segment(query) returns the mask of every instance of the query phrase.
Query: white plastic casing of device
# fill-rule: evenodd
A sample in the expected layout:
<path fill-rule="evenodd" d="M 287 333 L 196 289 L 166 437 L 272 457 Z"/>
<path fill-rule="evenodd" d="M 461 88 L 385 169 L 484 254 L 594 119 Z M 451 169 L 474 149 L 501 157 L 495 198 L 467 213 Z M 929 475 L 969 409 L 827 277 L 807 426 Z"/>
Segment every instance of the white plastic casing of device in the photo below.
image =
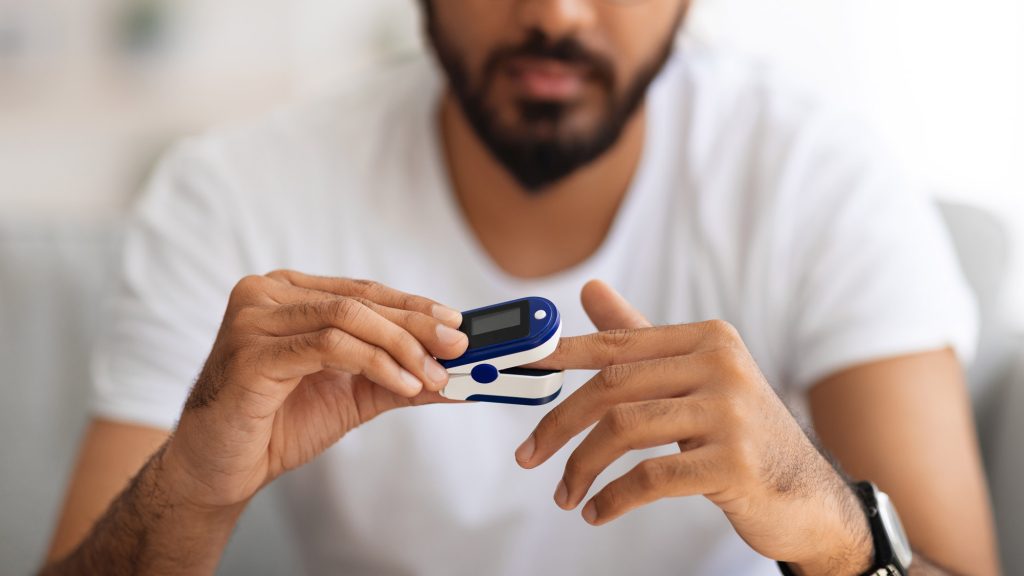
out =
<path fill-rule="evenodd" d="M 563 375 L 561 371 L 539 376 L 500 373 L 501 370 L 518 367 L 542 360 L 554 352 L 560 340 L 561 326 L 560 324 L 553 335 L 539 347 L 506 356 L 450 368 L 448 385 L 441 391 L 442 396 L 455 400 L 465 400 L 474 395 L 484 395 L 510 398 L 533 399 L 547 398 L 558 392 L 562 385 Z M 482 364 L 490 364 L 500 371 L 498 377 L 494 382 L 485 384 L 475 381 L 471 375 L 473 368 Z"/>

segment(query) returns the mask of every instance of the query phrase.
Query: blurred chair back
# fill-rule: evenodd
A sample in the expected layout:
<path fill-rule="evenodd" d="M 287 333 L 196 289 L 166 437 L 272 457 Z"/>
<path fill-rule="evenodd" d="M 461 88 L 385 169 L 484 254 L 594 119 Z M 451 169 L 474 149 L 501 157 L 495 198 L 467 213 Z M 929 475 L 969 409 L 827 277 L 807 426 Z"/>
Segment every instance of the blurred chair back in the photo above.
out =
<path fill-rule="evenodd" d="M 977 357 L 968 372 L 976 420 L 990 484 L 1000 538 L 1005 574 L 1024 574 L 1024 548 L 1013 545 L 1024 531 L 1024 492 L 1021 487 L 1024 476 L 1024 448 L 1020 445 L 1024 438 L 1024 337 L 1010 326 L 1006 316 L 1005 288 L 1012 259 L 1010 234 L 1002 221 L 987 211 L 959 204 L 943 204 L 941 208 L 955 244 L 962 268 L 977 297 L 981 322 Z"/>
<path fill-rule="evenodd" d="M 0 365 L 3 376 L 0 409 L 0 536 L 0 574 L 29 574 L 41 563 L 60 508 L 81 433 L 88 417 L 90 348 L 104 315 L 104 300 L 117 284 L 120 233 L 117 224 L 29 225 L 0 221 Z M 298 572 L 288 535 L 276 510 L 273 490 L 255 498 L 230 544 L 221 567 L 221 574 L 285 574 Z"/>
<path fill-rule="evenodd" d="M 982 410 L 990 408 L 991 399 L 996 396 L 995 392 L 1010 365 L 1012 346 L 1009 327 L 1005 318 L 1004 289 L 1007 282 L 1010 263 L 1011 241 L 1006 227 L 996 216 L 982 209 L 959 204 L 944 203 L 939 206 L 950 230 L 962 269 L 977 298 L 980 321 L 978 354 L 969 369 L 968 375 L 972 386 L 972 397 Z"/>

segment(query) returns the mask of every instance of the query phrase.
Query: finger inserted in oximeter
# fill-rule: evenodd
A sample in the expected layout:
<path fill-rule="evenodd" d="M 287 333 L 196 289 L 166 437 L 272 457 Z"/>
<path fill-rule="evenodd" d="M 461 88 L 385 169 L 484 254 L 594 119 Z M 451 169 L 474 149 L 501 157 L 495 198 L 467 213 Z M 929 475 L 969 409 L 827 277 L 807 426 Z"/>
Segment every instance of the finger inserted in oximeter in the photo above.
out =
<path fill-rule="evenodd" d="M 560 317 L 556 306 L 546 298 L 530 297 L 464 312 L 460 330 L 468 336 L 469 346 L 465 354 L 455 360 L 439 360 L 449 373 L 449 383 L 440 393 L 448 399 L 531 405 L 545 404 L 555 399 L 561 391 L 563 373 L 559 371 L 528 369 L 520 367 L 541 360 L 551 354 L 557 347 L 561 331 Z"/>

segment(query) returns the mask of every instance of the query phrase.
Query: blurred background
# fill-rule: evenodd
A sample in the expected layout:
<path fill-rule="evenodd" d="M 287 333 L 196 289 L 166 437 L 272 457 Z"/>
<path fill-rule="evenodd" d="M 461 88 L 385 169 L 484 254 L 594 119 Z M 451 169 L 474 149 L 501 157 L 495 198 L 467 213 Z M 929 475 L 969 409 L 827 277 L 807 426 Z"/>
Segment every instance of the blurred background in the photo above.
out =
<path fill-rule="evenodd" d="M 101 219 L 119 216 L 157 155 L 170 140 L 208 125 L 256 113 L 280 103 L 351 82 L 380 63 L 421 49 L 417 11 L 412 0 L 56 0 L 0 0 L 0 218 L 7 220 Z M 690 34 L 769 61 L 811 87 L 859 108 L 922 184 L 938 196 L 988 207 L 1024 225 L 1024 4 L 1018 0 L 977 0 L 969 4 L 947 0 L 698 0 L 687 30 Z M 1012 285 L 1024 293 L 1024 250 L 1019 250 Z M 1014 306 L 1014 319 L 1024 324 L 1024 301 Z"/>
<path fill-rule="evenodd" d="M 89 341 L 103 313 L 96 300 L 111 283 L 118 250 L 119 222 L 156 158 L 173 140 L 215 123 L 239 120 L 331 88 L 358 83 L 361 76 L 388 61 L 423 50 L 414 0 L 0 0 L 0 394 L 0 572 L 27 573 L 43 552 L 84 417 Z M 1019 401 L 1024 382 L 1007 376 L 1020 359 L 1019 335 L 1024 326 L 1024 3 L 1019 0 L 773 0 L 697 0 L 685 34 L 770 62 L 803 84 L 860 111 L 903 162 L 914 179 L 943 202 L 988 322 L 981 362 L 974 368 L 975 400 L 990 470 L 1009 478 L 1023 478 L 1000 454 L 1021 452 L 1009 439 L 1024 439 L 1024 429 L 994 411 Z M 241 573 L 289 573 L 288 548 L 250 544 L 276 538 L 270 501 L 250 512 L 222 570 Z M 996 501 L 1004 536 L 1024 530 L 1024 519 L 999 510 L 1024 508 L 1015 486 Z M 1017 573 L 1024 573 L 1021 551 L 1010 551 Z"/>

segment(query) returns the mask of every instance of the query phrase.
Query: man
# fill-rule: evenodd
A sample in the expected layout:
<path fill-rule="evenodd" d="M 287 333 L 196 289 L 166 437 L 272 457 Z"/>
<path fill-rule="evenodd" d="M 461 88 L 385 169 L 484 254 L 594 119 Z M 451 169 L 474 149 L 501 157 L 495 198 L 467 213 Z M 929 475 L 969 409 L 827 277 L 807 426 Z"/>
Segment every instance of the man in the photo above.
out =
<path fill-rule="evenodd" d="M 128 237 L 124 283 L 112 327 L 97 355 L 95 410 L 45 573 L 211 573 L 246 502 L 271 481 L 283 482 L 310 572 L 354 574 L 767 574 L 862 574 L 896 541 L 865 513 L 873 509 L 802 432 L 800 421 L 808 414 L 824 447 L 853 479 L 872 481 L 891 496 L 914 550 L 909 573 L 998 573 L 991 519 L 959 358 L 970 356 L 974 321 L 971 304 L 935 210 L 905 188 L 856 128 L 787 88 L 763 71 L 672 40 L 690 5 L 682 0 L 467 0 L 424 3 L 427 27 L 439 65 L 411 62 L 358 91 L 186 143 L 161 164 Z M 532 294 L 550 297 L 561 308 L 568 337 L 541 367 L 598 371 L 568 382 L 564 401 L 542 416 L 536 409 L 444 403 L 438 393 L 448 377 L 433 358 L 456 358 L 468 346 L 456 311 Z"/>

